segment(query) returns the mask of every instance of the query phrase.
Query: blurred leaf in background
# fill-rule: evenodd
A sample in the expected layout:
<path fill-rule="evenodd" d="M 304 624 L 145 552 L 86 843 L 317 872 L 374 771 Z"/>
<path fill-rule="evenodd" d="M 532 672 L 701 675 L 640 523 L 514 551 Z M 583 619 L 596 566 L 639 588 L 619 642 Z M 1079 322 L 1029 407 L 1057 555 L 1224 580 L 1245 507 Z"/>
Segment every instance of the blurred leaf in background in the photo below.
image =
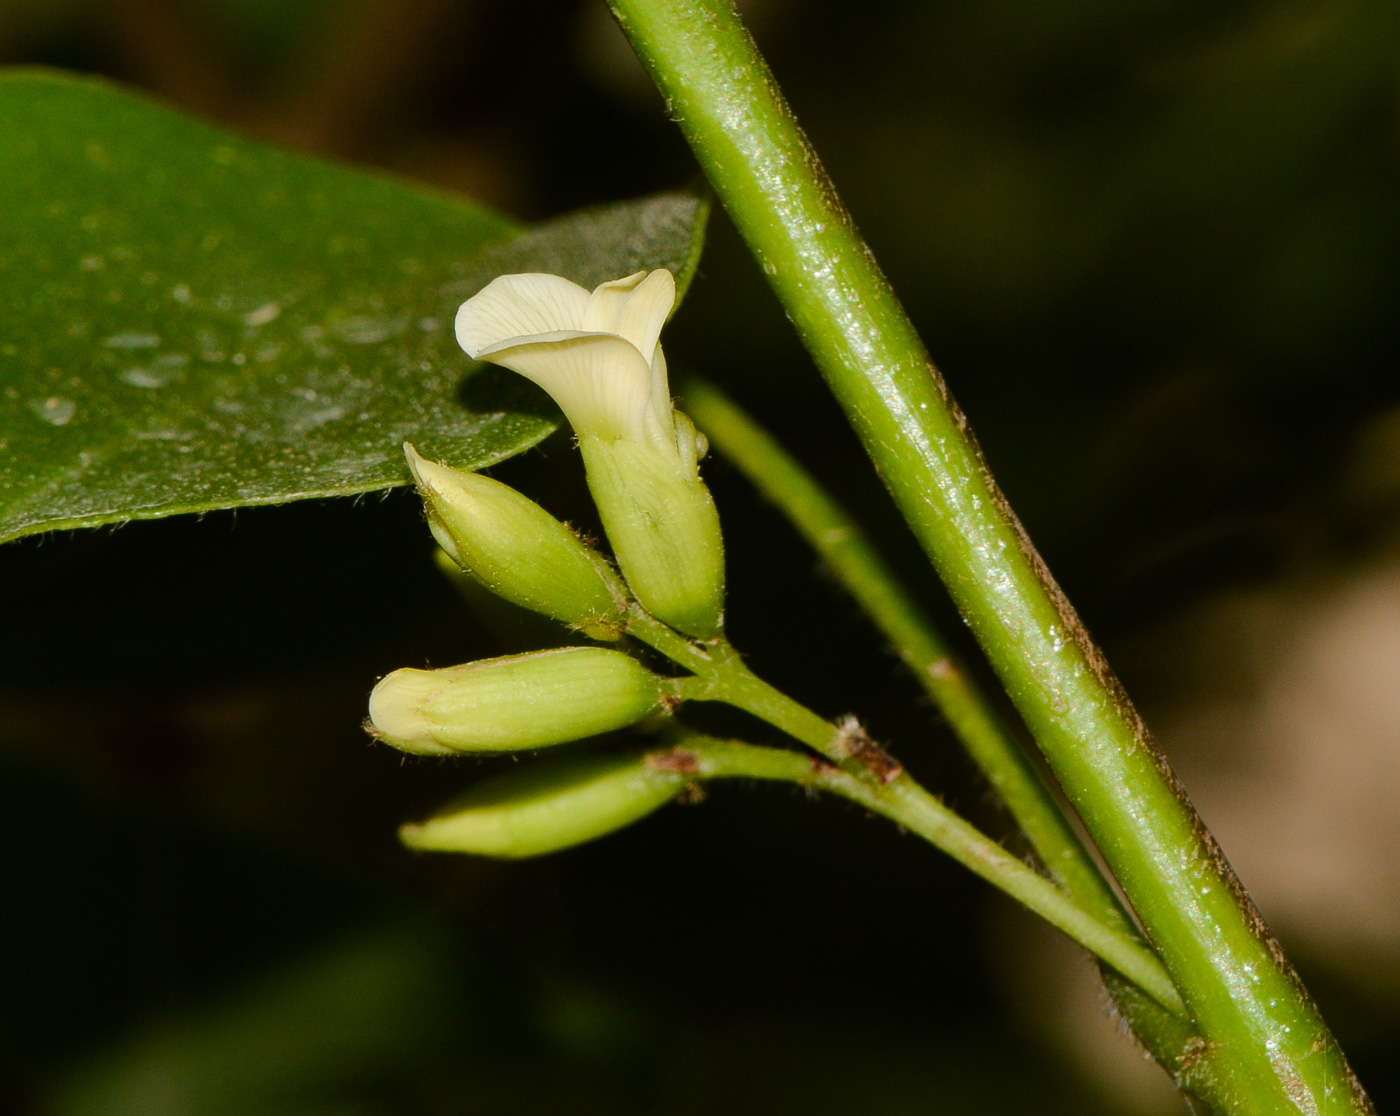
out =
<path fill-rule="evenodd" d="M 177 1016 L 136 1036 L 125 1047 L 79 1069 L 63 1080 L 43 1107 L 62 1116 L 147 1116 L 291 1112 L 370 1111 L 352 1096 L 385 1077 L 410 1069 L 433 1048 L 447 1021 L 445 950 L 423 942 L 423 934 L 396 932 L 350 942 L 283 973 L 263 977 L 257 986 L 208 1011 Z"/>

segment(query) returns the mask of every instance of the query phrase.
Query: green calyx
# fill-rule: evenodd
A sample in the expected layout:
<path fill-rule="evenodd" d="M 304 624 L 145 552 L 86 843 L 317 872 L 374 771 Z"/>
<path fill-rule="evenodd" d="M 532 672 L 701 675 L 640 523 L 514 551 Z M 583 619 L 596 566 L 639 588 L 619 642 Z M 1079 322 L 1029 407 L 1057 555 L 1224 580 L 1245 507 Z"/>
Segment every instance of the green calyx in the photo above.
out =
<path fill-rule="evenodd" d="M 407 846 L 421 850 L 455 852 L 514 859 L 550 853 L 600 837 L 635 822 L 675 798 L 685 788 L 688 777 L 674 770 L 659 770 L 642 756 L 635 756 L 569 756 L 510 771 L 484 781 L 426 821 L 401 827 L 400 837 Z"/>
<path fill-rule="evenodd" d="M 407 443 L 404 450 L 426 508 L 431 531 L 443 550 L 463 569 L 496 594 L 520 606 L 553 617 L 596 639 L 616 639 L 621 635 L 624 603 L 614 591 L 615 576 L 608 573 L 604 559 L 584 545 L 567 526 L 515 490 L 491 478 L 426 461 Z"/>
<path fill-rule="evenodd" d="M 400 669 L 383 678 L 370 695 L 370 730 L 382 741 L 407 752 L 441 755 L 459 752 L 490 753 L 552 746 L 627 727 L 667 708 L 672 696 L 667 680 L 653 674 L 624 653 L 596 647 L 575 647 L 493 659 L 439 670 Z"/>
<path fill-rule="evenodd" d="M 696 473 L 693 464 L 643 442 L 615 441 L 584 434 L 579 440 L 589 485 L 615 556 L 630 590 L 649 613 L 682 632 L 704 640 L 719 637 L 723 626 L 724 578 L 723 542 L 716 508 L 709 492 Z"/>

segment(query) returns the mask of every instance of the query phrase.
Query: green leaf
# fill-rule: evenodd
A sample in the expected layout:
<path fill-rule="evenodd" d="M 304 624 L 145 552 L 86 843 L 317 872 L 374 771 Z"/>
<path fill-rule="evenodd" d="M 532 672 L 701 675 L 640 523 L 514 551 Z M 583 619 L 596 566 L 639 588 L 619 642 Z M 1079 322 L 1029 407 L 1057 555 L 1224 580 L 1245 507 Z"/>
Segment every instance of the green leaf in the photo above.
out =
<path fill-rule="evenodd" d="M 692 194 L 668 194 L 587 211 L 523 230 L 478 206 L 389 179 L 266 147 L 191 120 L 106 84 L 35 71 L 0 75 L 0 307 L 0 541 L 38 531 L 376 490 L 409 482 L 400 444 L 411 439 L 425 455 L 473 468 L 496 462 L 533 445 L 554 428 L 558 414 L 530 384 L 474 366 L 456 346 L 451 327 L 457 305 L 499 273 L 553 271 L 588 286 L 644 268 L 668 266 L 686 286 L 698 259 L 707 205 Z"/>

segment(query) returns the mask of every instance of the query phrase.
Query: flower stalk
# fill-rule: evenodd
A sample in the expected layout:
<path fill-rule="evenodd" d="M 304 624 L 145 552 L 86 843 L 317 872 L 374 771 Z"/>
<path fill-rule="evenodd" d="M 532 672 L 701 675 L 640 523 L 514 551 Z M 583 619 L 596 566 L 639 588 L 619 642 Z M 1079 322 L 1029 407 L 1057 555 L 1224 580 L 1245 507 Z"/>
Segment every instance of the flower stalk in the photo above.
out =
<path fill-rule="evenodd" d="M 851 758 L 841 745 L 841 728 L 803 706 L 753 673 L 728 641 L 723 638 L 699 644 L 688 640 L 637 607 L 628 616 L 627 633 L 691 671 L 691 676 L 673 681 L 676 694 L 684 700 L 718 701 L 746 711 L 813 749 L 833 764 L 847 764 Z"/>
<path fill-rule="evenodd" d="M 1025 835 L 1047 870 L 1079 903 L 1107 925 L 1140 942 L 1139 934 L 1090 854 L 991 703 L 905 587 L 872 546 L 859 525 L 773 437 L 713 385 L 692 376 L 683 386 L 683 399 L 716 450 L 731 461 L 789 519 L 858 602 L 929 695 Z M 1183 1088 L 1211 1089 L 1188 1054 L 1201 1044 L 1193 1023 L 1160 1005 L 1107 966 L 1100 969 L 1124 1015 Z"/>
<path fill-rule="evenodd" d="M 826 764 L 815 763 L 798 753 L 684 733 L 673 751 L 655 765 L 664 770 L 685 769 L 701 779 L 736 777 L 789 782 L 838 795 L 896 823 L 919 836 L 1047 920 L 1157 1000 L 1173 1014 L 1184 1011 L 1178 995 L 1157 957 L 1143 943 L 1100 921 L 1065 892 L 955 814 L 905 774 L 882 786 Z"/>
<path fill-rule="evenodd" d="M 905 826 L 1049 922 L 1099 958 L 1143 1002 L 1143 1010 L 1162 1016 L 1162 1026 L 1186 1042 L 1192 1037 L 1184 1021 L 1185 1009 L 1160 962 L 1115 906 L 1108 913 L 1043 877 L 936 799 L 863 734 L 852 718 L 834 725 L 756 676 L 724 638 L 699 644 L 681 636 L 636 607 L 629 615 L 628 633 L 694 673 L 672 682 L 672 692 L 681 699 L 723 702 L 756 716 L 810 747 L 827 761 L 814 760 L 794 752 L 716 740 L 676 728 L 671 733 L 684 741 L 662 769 L 692 771 L 700 778 L 739 776 L 783 780 L 834 792 Z"/>
<path fill-rule="evenodd" d="M 1131 925 L 1106 881 L 998 713 L 921 608 L 870 543 L 859 525 L 765 429 L 709 382 L 690 377 L 682 388 L 685 404 L 715 449 L 730 460 L 789 519 L 866 612 L 940 711 L 1024 833 L 1052 877 L 1105 920 L 1124 927 Z"/>

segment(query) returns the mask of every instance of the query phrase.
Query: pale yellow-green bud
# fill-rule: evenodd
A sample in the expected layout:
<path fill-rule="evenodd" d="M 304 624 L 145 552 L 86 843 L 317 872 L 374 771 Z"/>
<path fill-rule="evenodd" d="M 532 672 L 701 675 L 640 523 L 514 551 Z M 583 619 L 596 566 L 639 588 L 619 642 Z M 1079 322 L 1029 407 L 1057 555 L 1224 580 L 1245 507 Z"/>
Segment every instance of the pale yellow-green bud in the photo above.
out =
<path fill-rule="evenodd" d="M 684 789 L 687 779 L 677 772 L 652 769 L 642 757 L 570 757 L 566 759 L 546 760 L 483 781 L 424 823 L 404 825 L 399 832 L 405 845 L 422 850 L 457 852 L 511 859 L 545 854 L 589 841 L 631 824 L 675 798 Z"/>
<path fill-rule="evenodd" d="M 571 530 L 530 500 L 504 484 L 484 476 L 426 461 L 407 443 L 404 450 L 427 511 L 430 529 L 443 550 L 463 569 L 505 600 L 568 623 L 594 638 L 615 639 L 621 635 L 625 602 L 618 600 L 604 572 L 604 560 L 581 543 Z"/>
<path fill-rule="evenodd" d="M 589 486 L 617 561 L 632 593 L 650 613 L 681 631 L 704 639 L 720 635 L 723 620 L 724 576 L 723 544 L 717 512 L 711 495 L 694 470 L 693 462 L 678 461 L 674 453 L 659 452 L 648 442 L 610 440 L 584 435 L 579 440 L 588 475 Z"/>
<path fill-rule="evenodd" d="M 627 727 L 667 707 L 668 683 L 622 652 L 592 647 L 574 647 L 499 658 L 439 670 L 400 669 L 383 678 L 371 694 L 369 705 L 371 731 L 385 742 L 404 751 L 438 755 L 456 752 L 505 752 L 560 744 Z"/>

